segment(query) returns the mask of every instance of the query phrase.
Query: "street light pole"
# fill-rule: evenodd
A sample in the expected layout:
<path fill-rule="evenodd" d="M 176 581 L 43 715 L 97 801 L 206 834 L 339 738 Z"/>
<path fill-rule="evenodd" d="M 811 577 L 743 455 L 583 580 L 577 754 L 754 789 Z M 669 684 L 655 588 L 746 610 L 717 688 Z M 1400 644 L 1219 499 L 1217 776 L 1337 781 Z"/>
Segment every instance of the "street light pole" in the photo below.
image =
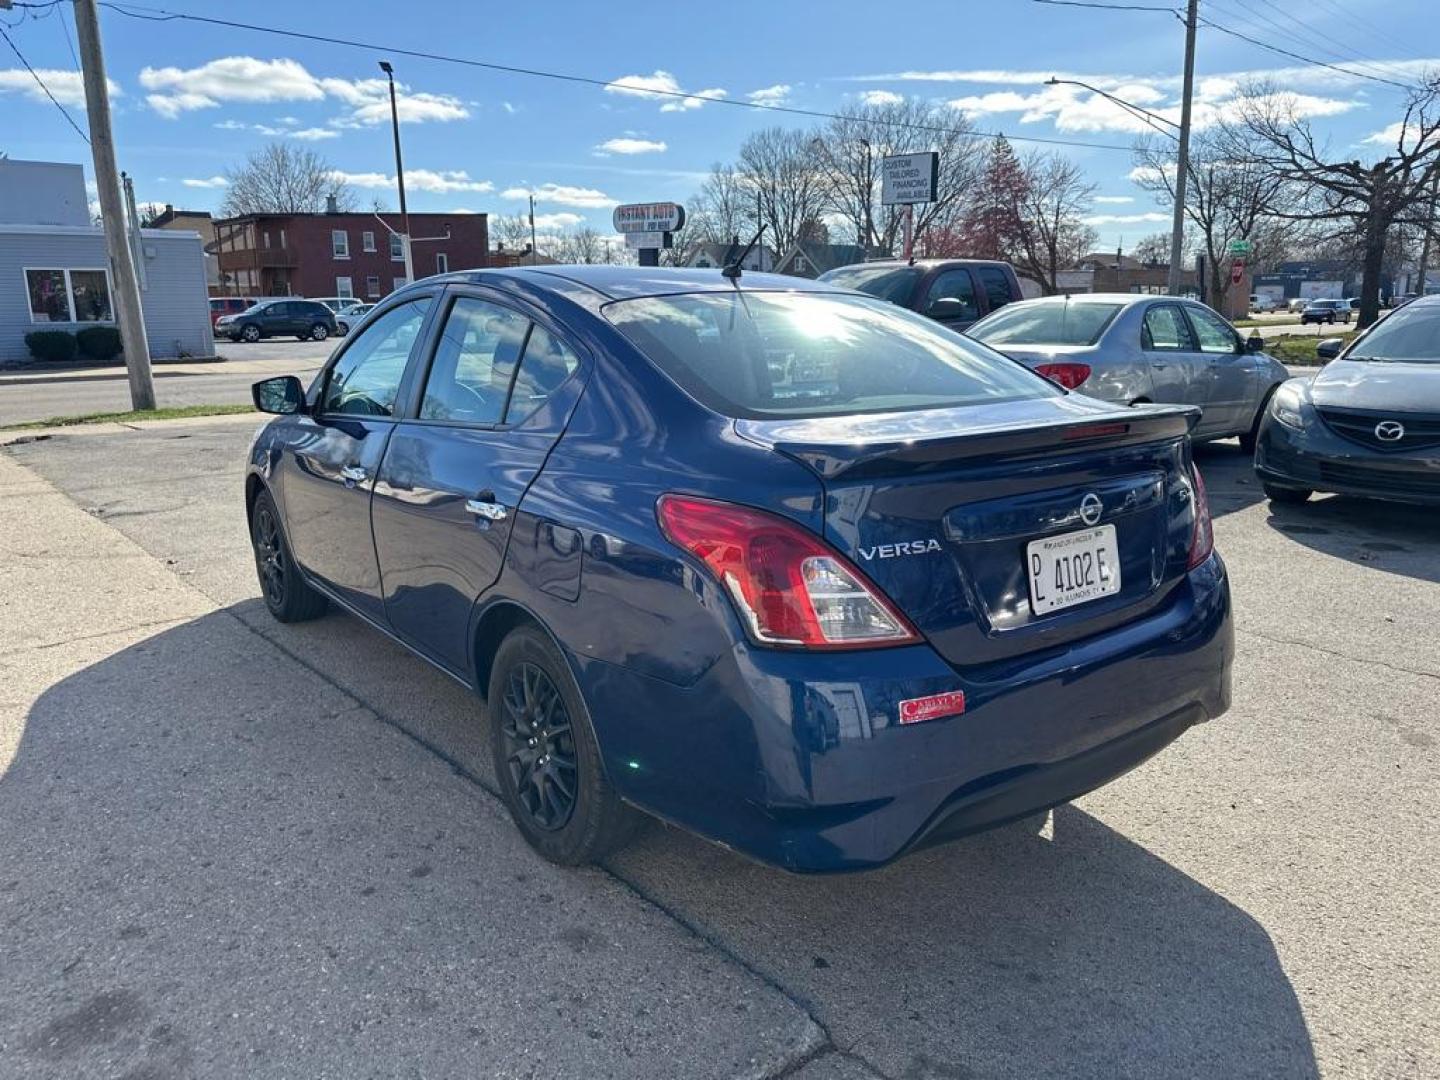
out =
<path fill-rule="evenodd" d="M 74 0 L 74 10 L 78 48 L 80 52 L 95 175 L 114 291 L 111 299 L 119 325 L 133 409 L 150 411 L 157 407 L 135 264 L 132 260 L 111 128 L 108 90 L 95 0 Z"/>
<path fill-rule="evenodd" d="M 407 281 L 413 282 L 414 278 L 411 245 L 411 230 L 404 185 L 403 166 L 396 94 L 392 64 L 383 60 L 378 63 L 382 71 L 387 75 L 392 116 L 392 126 L 400 212 L 402 219 L 402 249 Z"/>
<path fill-rule="evenodd" d="M 1197 18 L 1198 0 L 1188 0 L 1186 19 L 1186 34 L 1180 126 L 1171 243 L 1171 253 L 1167 285 L 1168 295 L 1179 295 L 1181 288 L 1181 264 L 1185 218 L 1186 190 L 1188 174 Z"/>

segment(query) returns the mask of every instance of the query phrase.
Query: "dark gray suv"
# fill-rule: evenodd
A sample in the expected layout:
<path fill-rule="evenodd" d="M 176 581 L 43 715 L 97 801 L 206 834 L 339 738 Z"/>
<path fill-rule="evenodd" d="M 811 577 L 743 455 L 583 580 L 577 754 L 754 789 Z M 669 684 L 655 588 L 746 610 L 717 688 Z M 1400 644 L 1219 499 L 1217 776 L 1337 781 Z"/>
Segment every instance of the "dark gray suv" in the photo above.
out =
<path fill-rule="evenodd" d="M 1016 273 L 1009 263 L 998 261 L 963 259 L 920 259 L 915 261 L 895 260 L 875 261 L 836 268 L 820 276 L 821 281 L 861 291 L 925 315 L 957 331 L 964 330 L 981 318 L 1007 304 L 1024 298 Z"/>
<path fill-rule="evenodd" d="M 337 332 L 336 320 L 329 308 L 319 302 L 301 299 L 264 301 L 239 314 L 224 316 L 216 321 L 214 333 L 234 341 L 254 342 L 266 337 L 293 336 L 303 340 L 322 341 Z"/>

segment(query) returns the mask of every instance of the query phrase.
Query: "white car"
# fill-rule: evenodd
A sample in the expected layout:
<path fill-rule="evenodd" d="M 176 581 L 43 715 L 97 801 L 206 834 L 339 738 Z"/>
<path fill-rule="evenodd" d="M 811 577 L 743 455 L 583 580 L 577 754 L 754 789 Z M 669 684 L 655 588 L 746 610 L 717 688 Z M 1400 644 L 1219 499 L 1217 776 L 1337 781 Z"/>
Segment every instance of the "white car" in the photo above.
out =
<path fill-rule="evenodd" d="M 373 308 L 374 304 L 359 303 L 344 309 L 336 315 L 337 333 L 342 336 L 348 334 L 351 328 L 359 323 Z"/>
<path fill-rule="evenodd" d="M 324 305 L 337 315 L 351 308 L 362 305 L 363 301 L 353 297 L 322 297 L 318 298 L 307 298 Z"/>
<path fill-rule="evenodd" d="M 1249 308 L 1252 312 L 1261 313 L 1269 313 L 1278 310 L 1282 302 L 1269 294 L 1252 294 L 1249 298 Z"/>

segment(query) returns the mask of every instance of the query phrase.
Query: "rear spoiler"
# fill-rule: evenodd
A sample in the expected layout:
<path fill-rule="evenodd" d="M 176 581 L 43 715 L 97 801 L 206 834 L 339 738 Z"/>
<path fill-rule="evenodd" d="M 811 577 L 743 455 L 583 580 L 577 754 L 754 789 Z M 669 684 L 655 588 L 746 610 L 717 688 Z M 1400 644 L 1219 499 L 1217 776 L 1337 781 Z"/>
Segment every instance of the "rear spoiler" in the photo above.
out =
<path fill-rule="evenodd" d="M 1082 415 L 1056 418 L 1053 411 L 1042 419 L 1033 415 L 1009 415 L 1017 410 L 1003 410 L 999 417 L 988 407 L 936 410 L 919 413 L 784 420 L 736 420 L 735 427 L 740 436 L 803 462 L 823 478 L 893 472 L 922 472 L 961 460 L 1033 457 L 1100 446 L 1117 447 L 1172 440 L 1188 435 L 1201 415 L 1198 407 L 1178 405 L 1143 405 L 1076 410 Z"/>

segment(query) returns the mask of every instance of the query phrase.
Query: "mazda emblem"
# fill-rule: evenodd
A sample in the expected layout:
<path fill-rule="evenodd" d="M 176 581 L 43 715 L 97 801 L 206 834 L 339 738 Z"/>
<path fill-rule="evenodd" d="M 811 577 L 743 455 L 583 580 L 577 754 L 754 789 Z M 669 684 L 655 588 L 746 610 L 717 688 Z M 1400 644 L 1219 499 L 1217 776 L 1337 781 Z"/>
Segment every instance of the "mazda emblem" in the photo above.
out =
<path fill-rule="evenodd" d="M 1405 436 L 1405 428 L 1399 421 L 1387 420 L 1377 424 L 1374 430 L 1375 435 L 1378 440 L 1386 442 L 1397 442 Z"/>
<path fill-rule="evenodd" d="M 1082 521 L 1088 525 L 1094 525 L 1099 522 L 1103 511 L 1103 503 L 1098 495 L 1092 492 L 1086 494 L 1081 500 L 1079 511 Z"/>

